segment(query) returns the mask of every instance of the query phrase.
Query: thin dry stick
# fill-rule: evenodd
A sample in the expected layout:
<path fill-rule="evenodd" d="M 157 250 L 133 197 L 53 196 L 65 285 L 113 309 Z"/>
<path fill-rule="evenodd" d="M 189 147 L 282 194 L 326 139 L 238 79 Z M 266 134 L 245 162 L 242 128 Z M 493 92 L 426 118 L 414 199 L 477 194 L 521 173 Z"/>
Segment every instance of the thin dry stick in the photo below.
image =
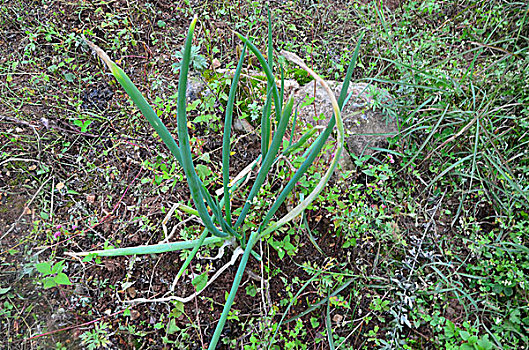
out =
<path fill-rule="evenodd" d="M 256 159 L 247 166 L 236 176 L 230 182 L 229 186 L 232 187 L 234 184 L 245 176 L 252 171 L 252 169 L 256 164 L 259 160 L 260 159 Z M 219 196 L 223 193 L 223 189 L 221 188 L 215 192 L 217 196 Z M 243 186 L 239 186 L 240 189 Z"/>
<path fill-rule="evenodd" d="M 25 125 L 30 127 L 33 128 L 40 127 L 37 125 L 35 125 L 25 121 L 12 117 L 1 115 L 0 114 L 0 119 L 1 119 L 13 122 L 17 124 Z"/>
<path fill-rule="evenodd" d="M 31 337 L 23 340 L 25 342 L 41 337 L 50 335 L 64 331 L 72 329 L 76 329 L 85 326 L 98 322 L 105 318 L 109 318 L 124 312 L 126 310 L 122 310 L 111 314 L 107 316 L 103 316 L 99 318 L 82 324 L 76 325 L 71 326 L 40 334 Z"/>
<path fill-rule="evenodd" d="M 261 259 L 260 264 L 261 277 L 260 281 L 261 289 L 261 294 L 264 312 L 265 315 L 267 315 L 269 310 L 268 310 L 266 301 L 265 297 L 265 287 L 264 274 L 264 270 L 263 259 Z M 260 255 L 263 256 L 263 253 L 262 240 L 259 240 L 260 250 Z M 267 287 L 266 290 L 268 290 L 268 281 L 266 284 Z"/>
<path fill-rule="evenodd" d="M 124 301 L 124 303 L 131 304 L 160 302 L 179 301 L 185 304 L 193 300 L 211 285 L 224 271 L 235 264 L 239 256 L 243 254 L 244 250 L 240 247 L 237 247 L 234 252 L 230 261 L 216 272 L 216 274 L 211 278 L 203 289 L 187 297 L 181 297 L 173 296 L 165 297 L 154 299 L 140 298 Z"/>
<path fill-rule="evenodd" d="M 102 136 L 81 132 L 74 130 L 70 130 L 59 127 L 55 125 L 51 125 L 49 124 L 47 119 L 45 118 L 41 118 L 40 121 L 43 126 L 47 129 L 55 129 L 55 130 L 64 132 L 68 133 L 72 133 L 81 135 L 94 138 L 98 138 Z M 12 122 L 18 124 L 25 125 L 35 130 L 41 126 L 33 124 L 13 117 L 3 116 L 5 115 L 0 115 L 0 119 L 4 119 Z"/>
<path fill-rule="evenodd" d="M 423 242 L 428 231 L 429 231 L 430 227 L 434 222 L 435 221 L 434 219 L 437 212 L 441 205 L 445 195 L 446 195 L 446 190 L 438 203 L 435 207 L 433 212 L 426 226 L 419 244 L 417 252 L 414 257 L 412 266 L 409 274 L 407 280 L 409 282 L 414 271 L 417 261 L 418 256 L 421 251 Z"/>
<path fill-rule="evenodd" d="M 156 262 L 152 270 L 152 271 L 149 282 L 149 287 L 148 291 L 149 293 L 152 292 L 153 286 L 152 282 L 153 282 L 155 272 L 156 272 L 158 266 L 162 259 L 163 255 L 159 255 L 159 257 Z M 136 259 L 136 256 L 132 256 L 132 259 Z"/>
<path fill-rule="evenodd" d="M 167 227 L 166 225 L 170 219 L 177 208 L 177 204 L 174 204 L 165 217 L 162 222 L 162 227 L 164 232 L 164 236 L 166 240 L 168 235 L 167 231 Z"/>
<path fill-rule="evenodd" d="M 168 233 L 167 224 L 176 210 L 182 208 L 183 205 L 179 203 L 175 203 L 165 217 L 162 222 L 162 227 L 164 234 L 164 239 L 159 243 L 168 243 L 171 238 L 173 237 L 176 232 L 177 228 L 183 225 L 192 220 L 195 220 L 203 226 L 202 220 L 197 216 L 193 215 L 186 219 L 179 222 L 174 226 L 169 234 Z"/>
<path fill-rule="evenodd" d="M 39 163 L 39 160 L 34 159 L 18 158 L 9 158 L 5 160 L 1 162 L 0 161 L 0 166 L 6 163 L 11 162 L 19 161 L 28 162 L 34 162 Z"/>
<path fill-rule="evenodd" d="M 50 220 L 53 220 L 54 200 L 54 193 L 55 183 L 55 179 L 53 178 L 52 180 L 51 195 L 50 209 L 50 213 L 49 216 Z"/>
<path fill-rule="evenodd" d="M 227 240 L 226 239 L 220 248 L 216 256 L 214 257 L 203 257 L 198 254 L 200 253 L 197 253 L 197 257 L 200 259 L 205 260 L 218 260 L 222 258 L 224 254 L 225 250 L 225 247 L 234 245 L 234 243 L 232 240 L 228 239 Z"/>
<path fill-rule="evenodd" d="M 140 169 L 135 177 L 132 181 L 127 187 L 122 195 L 119 200 L 113 208 L 111 212 L 106 215 L 102 220 L 92 225 L 87 229 L 93 229 L 98 226 L 104 223 L 110 216 L 110 215 L 114 213 L 117 208 L 121 203 L 126 194 L 132 185 L 142 172 L 142 167 Z M 38 248 L 47 249 L 52 248 L 56 246 L 66 242 L 79 235 L 84 234 L 85 230 L 80 230 L 79 233 L 74 234 L 67 238 L 63 240 L 49 246 L 37 247 Z M 68 252 L 64 254 L 74 257 L 79 256 L 80 253 L 68 253 Z"/>
<path fill-rule="evenodd" d="M 176 232 L 177 229 L 187 223 L 187 222 L 195 220 L 196 221 L 201 225 L 203 225 L 203 224 L 199 217 L 195 216 L 191 216 L 191 217 L 185 219 L 179 222 L 173 227 L 171 231 L 163 240 L 159 242 L 160 244 L 169 243 L 170 239 L 173 237 Z"/>
<path fill-rule="evenodd" d="M 200 313 L 200 309 L 198 305 L 197 295 L 196 293 L 194 295 L 195 307 L 197 323 L 198 327 L 197 326 L 197 331 L 201 344 L 203 350 L 204 348 L 204 343 L 202 334 L 201 330 Z M 192 273 L 194 273 L 192 269 L 192 266 L 189 266 L 191 270 Z M 196 288 L 195 286 L 195 291 L 196 292 Z"/>

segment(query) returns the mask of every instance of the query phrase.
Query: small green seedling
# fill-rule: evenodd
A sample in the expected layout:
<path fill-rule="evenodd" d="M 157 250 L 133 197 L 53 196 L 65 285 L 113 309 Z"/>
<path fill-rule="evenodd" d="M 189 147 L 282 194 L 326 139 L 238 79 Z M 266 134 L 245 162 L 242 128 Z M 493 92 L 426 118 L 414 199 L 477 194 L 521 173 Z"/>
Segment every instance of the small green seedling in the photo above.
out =
<path fill-rule="evenodd" d="M 62 272 L 63 268 L 64 261 L 60 261 L 53 265 L 52 262 L 45 262 L 36 264 L 36 268 L 38 272 L 42 274 L 44 278 L 41 280 L 45 289 L 47 289 L 61 285 L 70 285 L 72 284 L 66 274 Z"/>

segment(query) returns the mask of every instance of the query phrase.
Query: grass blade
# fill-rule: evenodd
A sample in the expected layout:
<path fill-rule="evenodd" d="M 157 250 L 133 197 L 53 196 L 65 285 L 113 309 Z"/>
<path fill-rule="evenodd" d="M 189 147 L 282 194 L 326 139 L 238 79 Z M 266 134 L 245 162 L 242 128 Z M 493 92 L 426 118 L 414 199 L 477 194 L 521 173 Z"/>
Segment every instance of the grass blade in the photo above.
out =
<path fill-rule="evenodd" d="M 234 74 L 232 83 L 229 94 L 224 123 L 223 147 L 222 150 L 222 172 L 223 178 L 224 200 L 225 206 L 226 220 L 231 226 L 231 212 L 230 201 L 229 184 L 230 180 L 229 175 L 229 171 L 231 143 L 231 132 L 233 113 L 234 103 L 237 90 L 237 87 L 241 72 L 246 52 L 246 44 L 241 52 L 241 56 Z"/>
<path fill-rule="evenodd" d="M 328 296 L 321 300 L 317 303 L 308 308 L 299 314 L 291 318 L 286 320 L 284 323 L 289 323 L 298 319 L 306 315 L 320 307 L 322 305 L 328 302 L 330 298 L 335 296 L 337 295 L 351 284 L 354 280 L 354 278 L 352 278 L 347 281 L 341 286 Z"/>
<path fill-rule="evenodd" d="M 270 341 L 268 342 L 269 346 L 273 345 L 273 342 L 286 316 L 289 312 L 294 303 L 302 292 L 304 290 L 323 272 L 319 271 L 307 281 L 304 284 L 298 291 L 295 296 L 291 299 L 287 308 L 283 313 L 282 317 L 277 325 L 276 329 Z"/>
<path fill-rule="evenodd" d="M 296 108 L 294 115 L 291 131 L 289 141 L 287 148 L 283 151 L 283 155 L 285 155 L 286 151 L 292 146 L 293 136 L 295 132 L 296 125 L 298 113 L 298 109 Z"/>
<path fill-rule="evenodd" d="M 282 106 L 284 102 L 284 98 L 285 82 L 284 69 L 282 63 L 280 66 L 281 81 L 280 94 L 280 105 Z"/>
<path fill-rule="evenodd" d="M 273 60 L 273 48 L 272 29 L 271 12 L 269 6 L 268 9 L 268 41 L 267 46 L 268 64 L 271 70 L 273 71 L 273 65 L 274 67 Z"/>
<path fill-rule="evenodd" d="M 302 217 L 302 222 L 307 232 L 309 240 L 320 254 L 324 256 L 326 255 L 318 244 L 317 245 L 316 239 L 313 235 L 308 223 L 307 220 L 306 212 L 303 212 Z"/>
<path fill-rule="evenodd" d="M 210 342 L 208 349 L 211 350 L 215 350 L 220 337 L 233 302 L 240 284 L 245 269 L 251 252 L 256 242 L 258 237 L 258 233 L 254 231 L 250 236 L 249 240 L 240 263 L 233 283 L 229 294 L 223 309 L 221 316 L 217 325 L 213 336 Z"/>
<path fill-rule="evenodd" d="M 447 112 L 450 105 L 448 103 L 443 113 L 425 140 L 409 161 L 403 166 L 402 166 L 401 170 L 407 168 L 421 153 L 424 148 L 428 145 L 430 140 L 434 135 L 441 123 L 445 118 Z"/>
<path fill-rule="evenodd" d="M 281 106 L 279 102 L 279 95 L 277 87 L 275 83 L 275 78 L 274 78 L 272 70 L 261 53 L 258 48 L 245 37 L 237 33 L 239 37 L 248 47 L 256 56 L 267 78 L 267 86 L 272 89 L 272 93 L 274 104 L 276 116 L 276 120 L 279 120 L 281 113 Z"/>
<path fill-rule="evenodd" d="M 207 229 L 204 229 L 197 243 L 186 259 L 184 263 L 183 263 L 174 280 L 172 284 L 171 290 L 175 290 L 174 289 L 179 279 L 183 273 L 187 268 L 191 262 L 198 252 L 199 249 L 203 244 L 206 238 L 208 233 Z"/>
<path fill-rule="evenodd" d="M 244 220 L 249 210 L 254 197 L 256 196 L 264 181 L 275 159 L 276 154 L 277 154 L 287 127 L 292 111 L 294 101 L 292 97 L 285 107 L 284 111 L 277 129 L 274 135 L 269 151 L 263 161 L 261 168 L 258 173 L 255 181 L 248 196 L 245 204 L 234 227 L 238 227 Z"/>
<path fill-rule="evenodd" d="M 525 190 L 521 188 L 519 184 L 515 181 L 516 177 L 508 170 L 504 170 L 502 166 L 498 162 L 494 161 L 490 155 L 485 152 L 484 154 L 483 152 L 484 157 L 491 163 L 498 172 L 507 182 L 510 185 L 514 188 L 519 195 L 525 199 L 526 203 L 529 203 L 529 198 L 525 192 L 527 192 Z"/>
<path fill-rule="evenodd" d="M 181 65 L 178 89 L 177 116 L 177 125 L 179 142 L 182 161 L 181 163 L 185 173 L 192 197 L 196 207 L 205 226 L 213 235 L 220 237 L 226 237 L 228 234 L 217 229 L 213 223 L 205 205 L 201 188 L 203 187 L 194 167 L 189 142 L 189 137 L 187 125 L 186 108 L 186 98 L 187 76 L 189 70 L 191 51 L 193 33 L 197 20 L 197 16 L 195 16 L 190 25 L 184 49 L 184 53 Z M 223 219 L 219 218 L 219 221 Z"/>
<path fill-rule="evenodd" d="M 268 89 L 265 105 L 262 112 L 261 121 L 261 153 L 264 159 L 266 156 L 270 144 L 271 134 L 270 109 L 271 111 L 271 96 L 272 90 Z"/>
<path fill-rule="evenodd" d="M 445 89 L 439 88 L 435 86 L 431 86 L 415 84 L 403 82 L 399 82 L 398 85 L 417 89 L 427 91 L 434 91 L 442 93 L 446 93 L 451 92 Z M 364 80 L 371 82 L 377 82 L 385 84 L 397 84 L 396 82 L 391 80 L 379 78 L 367 78 Z"/>
<path fill-rule="evenodd" d="M 362 33 L 359 38 L 352 58 L 349 64 L 344 81 L 342 87 L 339 98 L 337 102 L 340 110 L 343 108 L 344 102 L 348 94 L 348 90 L 350 81 L 355 68 L 358 57 L 359 52 L 364 35 L 364 33 Z"/>
<path fill-rule="evenodd" d="M 287 156 L 291 154 L 301 147 L 314 135 L 317 130 L 317 128 L 313 128 L 303 134 L 299 141 L 292 145 L 291 145 L 284 150 L 283 153 L 284 156 Z"/>
<path fill-rule="evenodd" d="M 90 251 L 75 253 L 65 253 L 74 256 L 86 256 L 92 254 L 96 256 L 118 256 L 133 255 L 152 254 L 156 254 L 173 251 L 195 248 L 200 243 L 200 239 L 195 240 L 151 245 L 147 245 L 132 247 L 111 249 Z M 212 245 L 224 241 L 224 239 L 219 237 L 209 237 L 202 240 L 202 245 Z"/>
<path fill-rule="evenodd" d="M 460 164 L 472 158 L 474 156 L 471 154 L 463 158 L 452 164 L 438 175 L 423 189 L 422 193 L 423 193 L 427 190 L 445 175 L 455 168 Z"/>
<path fill-rule="evenodd" d="M 337 134 L 337 148 L 334 156 L 328 169 L 320 181 L 306 199 L 300 203 L 282 218 L 268 227 L 262 234 L 263 235 L 275 230 L 293 219 L 301 213 L 319 194 L 329 180 L 335 169 L 344 147 L 344 127 L 342 118 L 340 112 L 340 108 L 333 92 L 321 77 L 313 71 L 296 55 L 283 50 L 282 55 L 292 62 L 294 62 L 306 71 L 325 89 L 332 104 L 338 131 Z"/>
<path fill-rule="evenodd" d="M 329 344 L 329 348 L 330 350 L 334 350 L 335 348 L 334 341 L 332 335 L 332 326 L 330 316 L 330 296 L 327 305 L 326 314 L 325 319 L 327 335 L 328 340 Z"/>
<path fill-rule="evenodd" d="M 309 168 L 312 164 L 330 135 L 335 125 L 335 118 L 333 117 L 324 131 L 315 142 L 305 160 L 295 173 L 277 198 L 264 219 L 261 224 L 260 230 L 264 229 L 268 223 L 297 183 Z"/>
<path fill-rule="evenodd" d="M 130 97 L 134 103 L 155 130 L 177 160 L 181 165 L 181 156 L 180 149 L 172 136 L 153 109 L 145 99 L 139 90 L 121 68 L 114 63 L 104 51 L 91 42 L 85 39 L 85 41 L 89 46 L 105 63 L 111 71 L 113 75 Z"/>

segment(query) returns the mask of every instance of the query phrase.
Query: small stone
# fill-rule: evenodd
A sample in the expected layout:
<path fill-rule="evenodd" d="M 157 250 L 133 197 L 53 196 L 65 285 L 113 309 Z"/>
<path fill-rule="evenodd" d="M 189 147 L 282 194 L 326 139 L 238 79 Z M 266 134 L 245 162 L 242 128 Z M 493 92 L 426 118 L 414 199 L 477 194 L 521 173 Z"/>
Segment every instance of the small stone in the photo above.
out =
<path fill-rule="evenodd" d="M 374 153 L 371 147 L 383 148 L 387 146 L 387 138 L 394 136 L 398 133 L 397 124 L 395 120 L 378 109 L 374 108 L 375 98 L 386 101 L 391 97 L 387 91 L 364 83 L 350 84 L 348 91 L 351 97 L 341 112 L 345 130 L 345 143 L 350 151 L 357 155 L 370 155 Z M 314 126 L 325 127 L 334 113 L 332 105 L 325 89 L 313 81 L 298 89 L 295 94 L 296 98 L 296 105 L 300 105 L 305 101 L 314 98 L 313 102 L 299 109 L 298 120 Z M 340 163 L 343 170 L 351 170 L 355 167 L 349 155 L 344 150 Z M 342 83 L 335 81 L 326 81 L 337 98 L 341 91 Z M 324 157 L 330 158 L 330 151 Z"/>
<path fill-rule="evenodd" d="M 234 130 L 244 133 L 250 133 L 254 132 L 254 129 L 250 123 L 245 119 L 239 119 L 235 118 L 233 121 L 233 126 Z"/>
<path fill-rule="evenodd" d="M 339 323 L 343 320 L 343 316 L 339 314 L 337 314 L 333 316 L 333 322 L 338 323 Z"/>
<path fill-rule="evenodd" d="M 137 293 L 135 288 L 133 287 L 128 287 L 130 288 L 126 288 L 128 289 L 126 290 L 129 296 L 134 299 L 136 297 Z"/>
<path fill-rule="evenodd" d="M 95 202 L 96 196 L 92 194 L 90 194 L 86 196 L 86 201 L 91 204 L 93 204 Z"/>
<path fill-rule="evenodd" d="M 188 81 L 187 85 L 186 94 L 187 103 L 190 103 L 201 97 L 202 93 L 206 87 L 206 85 L 204 80 L 199 73 L 190 72 L 188 77 Z"/>
<path fill-rule="evenodd" d="M 221 65 L 220 61 L 219 60 L 215 58 L 215 59 L 212 60 L 212 64 L 211 65 L 213 69 L 219 68 Z"/>
<path fill-rule="evenodd" d="M 140 316 L 140 312 L 136 310 L 131 310 L 131 319 L 134 320 L 138 319 Z"/>

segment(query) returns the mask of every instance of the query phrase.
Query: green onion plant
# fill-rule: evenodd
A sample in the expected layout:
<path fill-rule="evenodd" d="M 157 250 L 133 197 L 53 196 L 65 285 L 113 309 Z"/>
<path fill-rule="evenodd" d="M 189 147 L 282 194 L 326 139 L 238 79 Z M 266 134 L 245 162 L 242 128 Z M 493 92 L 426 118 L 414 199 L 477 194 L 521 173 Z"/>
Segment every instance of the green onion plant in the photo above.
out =
<path fill-rule="evenodd" d="M 223 186 L 222 197 L 212 197 L 197 174 L 190 149 L 186 112 L 186 91 L 192 46 L 193 34 L 198 19 L 195 15 L 190 25 L 180 66 L 177 108 L 177 126 L 178 142 L 173 138 L 168 130 L 131 80 L 119 66 L 111 60 L 107 54 L 93 43 L 87 41 L 88 44 L 110 69 L 113 75 L 133 101 L 183 168 L 196 210 L 204 225 L 204 230 L 199 239 L 190 241 L 77 253 L 80 255 L 89 255 L 111 256 L 158 253 L 183 249 L 193 249 L 176 277 L 180 277 L 202 245 L 217 244 L 229 239 L 244 250 L 237 272 L 218 324 L 208 347 L 215 350 L 246 266 L 251 254 L 259 258 L 252 250 L 260 238 L 281 227 L 302 213 L 326 185 L 336 167 L 343 148 L 344 140 L 343 126 L 340 110 L 345 100 L 360 45 L 359 41 L 351 62 L 338 100 L 323 80 L 311 70 L 294 54 L 287 52 L 281 53 L 286 59 L 306 70 L 319 83 L 325 88 L 333 105 L 334 113 L 327 126 L 309 147 L 304 162 L 280 193 L 258 227 L 247 234 L 243 229 L 245 220 L 252 207 L 252 202 L 264 183 L 271 168 L 280 156 L 287 156 L 308 141 L 316 133 L 314 129 L 301 137 L 300 141 L 280 150 L 293 113 L 294 100 L 292 96 L 284 101 L 284 83 L 283 68 L 281 67 L 281 82 L 279 90 L 273 72 L 273 54 L 271 28 L 271 20 L 269 26 L 267 59 L 248 38 L 238 34 L 244 46 L 233 77 L 225 112 L 222 157 L 222 174 Z M 247 50 L 253 53 L 259 61 L 267 79 L 267 99 L 263 109 L 261 127 L 261 153 L 253 166 L 260 164 L 255 181 L 238 216 L 234 215 L 230 194 L 243 182 L 244 178 L 231 182 L 229 172 L 232 122 L 236 91 Z M 337 131 L 337 145 L 330 166 L 310 194 L 303 199 L 295 208 L 281 218 L 274 220 L 274 215 L 299 180 L 310 167 L 335 127 Z"/>

